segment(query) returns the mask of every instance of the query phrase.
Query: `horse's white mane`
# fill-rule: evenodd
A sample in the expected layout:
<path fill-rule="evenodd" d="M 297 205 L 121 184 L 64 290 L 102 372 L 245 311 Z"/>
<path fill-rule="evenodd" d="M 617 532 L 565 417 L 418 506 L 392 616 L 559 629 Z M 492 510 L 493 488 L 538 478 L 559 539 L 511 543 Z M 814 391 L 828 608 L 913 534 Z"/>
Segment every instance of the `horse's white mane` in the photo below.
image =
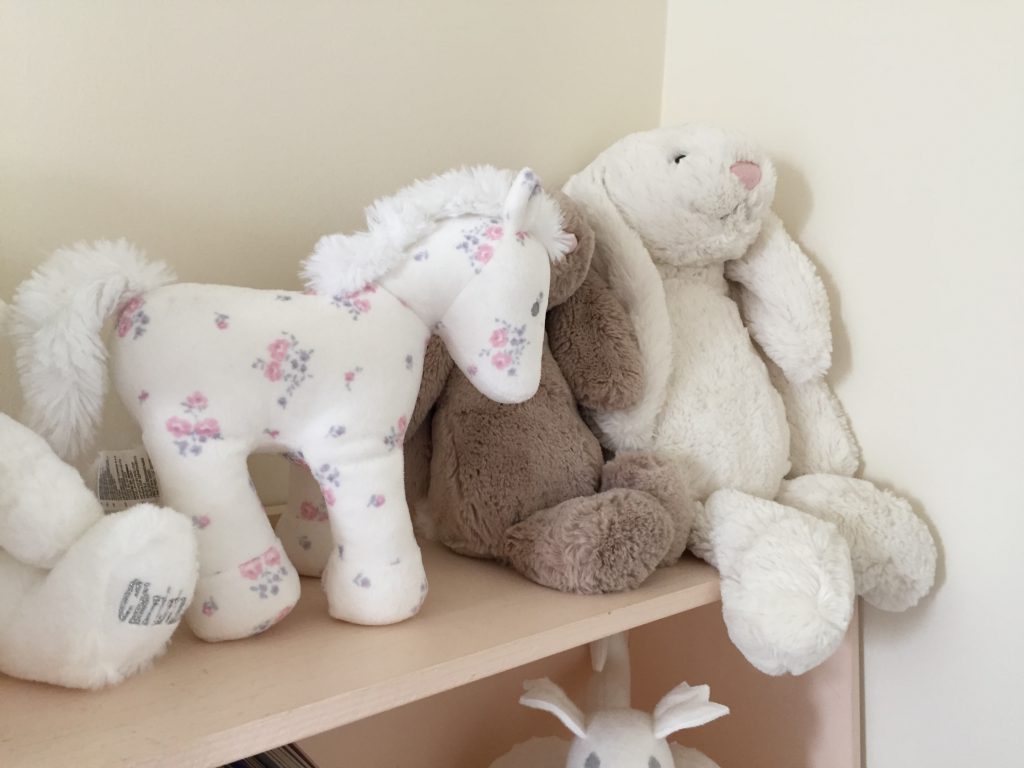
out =
<path fill-rule="evenodd" d="M 368 231 L 349 235 L 333 235 L 322 237 L 303 265 L 302 275 L 308 287 L 317 293 L 331 295 L 351 293 L 384 275 L 407 258 L 406 249 L 434 231 L 440 221 L 466 215 L 501 217 L 516 172 L 486 165 L 448 171 L 426 180 L 418 180 L 391 196 L 378 199 L 365 210 Z M 541 242 L 553 259 L 559 259 L 566 250 L 560 209 L 552 197 L 542 190 L 538 198 L 529 205 L 525 229 Z"/>

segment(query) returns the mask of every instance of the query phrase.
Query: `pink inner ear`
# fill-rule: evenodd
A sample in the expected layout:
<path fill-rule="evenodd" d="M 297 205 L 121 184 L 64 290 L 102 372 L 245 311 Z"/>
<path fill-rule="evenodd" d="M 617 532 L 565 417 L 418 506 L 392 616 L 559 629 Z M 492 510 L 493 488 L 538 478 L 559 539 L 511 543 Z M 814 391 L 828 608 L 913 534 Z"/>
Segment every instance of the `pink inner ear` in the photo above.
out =
<path fill-rule="evenodd" d="M 736 176 L 747 190 L 752 190 L 760 181 L 762 176 L 760 167 L 756 164 L 748 161 L 742 161 L 733 164 L 730 168 L 730 172 Z"/>

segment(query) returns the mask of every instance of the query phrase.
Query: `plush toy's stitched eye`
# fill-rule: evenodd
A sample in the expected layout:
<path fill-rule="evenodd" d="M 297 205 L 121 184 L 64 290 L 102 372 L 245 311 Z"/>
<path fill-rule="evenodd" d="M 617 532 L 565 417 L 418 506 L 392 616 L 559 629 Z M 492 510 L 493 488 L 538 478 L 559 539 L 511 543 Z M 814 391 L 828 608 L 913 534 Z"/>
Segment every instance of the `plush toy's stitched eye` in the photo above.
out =
<path fill-rule="evenodd" d="M 592 752 L 587 757 L 584 764 L 584 768 L 600 768 L 600 760 L 596 753 Z"/>
<path fill-rule="evenodd" d="M 653 756 L 649 758 L 648 768 L 661 768 L 660 762 Z"/>
<path fill-rule="evenodd" d="M 679 164 L 681 161 L 687 157 L 686 153 L 680 153 L 675 156 L 673 160 L 674 164 Z"/>

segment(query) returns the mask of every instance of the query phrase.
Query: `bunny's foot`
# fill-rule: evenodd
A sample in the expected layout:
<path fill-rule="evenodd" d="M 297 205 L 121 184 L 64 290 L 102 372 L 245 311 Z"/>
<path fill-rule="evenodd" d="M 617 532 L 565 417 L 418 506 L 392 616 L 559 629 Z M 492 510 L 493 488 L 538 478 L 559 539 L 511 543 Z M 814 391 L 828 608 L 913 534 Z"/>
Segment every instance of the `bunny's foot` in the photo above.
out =
<path fill-rule="evenodd" d="M 0 569 L 5 583 L 17 576 L 24 588 L 16 607 L 7 606 L 0 632 L 0 669 L 13 676 L 76 688 L 96 688 L 115 683 L 145 667 L 161 654 L 192 598 L 197 572 L 197 546 L 190 521 L 175 512 L 146 504 L 103 518 L 74 543 L 50 572 L 30 568 L 0 552 Z"/>
<path fill-rule="evenodd" d="M 712 562 L 720 570 L 723 612 L 730 637 L 747 659 L 758 669 L 770 675 L 801 674 L 827 659 L 841 643 L 852 615 L 854 603 L 854 581 L 848 547 L 835 527 L 788 507 L 734 490 L 719 490 L 709 497 L 693 529 L 711 544 Z"/>
<path fill-rule="evenodd" d="M 519 572 L 538 583 L 561 591 L 589 594 L 619 591 L 634 588 L 644 581 L 664 559 L 674 537 L 675 525 L 671 516 L 660 501 L 648 493 L 629 489 L 615 489 L 591 496 L 572 499 L 534 514 L 509 529 L 506 534 L 506 557 Z"/>
<path fill-rule="evenodd" d="M 77 470 L 59 459 L 42 437 L 5 414 L 0 413 L 0 547 L 21 562 L 45 569 L 52 568 L 72 544 L 101 519 L 103 515 L 102 506 L 87 488 Z"/>
<path fill-rule="evenodd" d="M 784 482 L 777 498 L 780 502 L 835 525 L 849 546 L 858 594 L 875 607 L 890 611 L 902 611 L 914 606 L 931 588 L 934 582 L 937 556 L 936 545 L 925 523 L 916 515 L 907 501 L 864 480 L 841 476 L 817 474 L 803 476 Z"/>
<path fill-rule="evenodd" d="M 604 465 L 602 472 L 602 491 L 618 488 L 626 488 L 646 492 L 660 501 L 673 520 L 674 532 L 672 543 L 661 565 L 671 565 L 678 561 L 685 550 L 691 529 L 700 505 L 689 493 L 681 473 L 671 460 L 657 453 L 645 452 L 621 452 L 611 461 Z"/>

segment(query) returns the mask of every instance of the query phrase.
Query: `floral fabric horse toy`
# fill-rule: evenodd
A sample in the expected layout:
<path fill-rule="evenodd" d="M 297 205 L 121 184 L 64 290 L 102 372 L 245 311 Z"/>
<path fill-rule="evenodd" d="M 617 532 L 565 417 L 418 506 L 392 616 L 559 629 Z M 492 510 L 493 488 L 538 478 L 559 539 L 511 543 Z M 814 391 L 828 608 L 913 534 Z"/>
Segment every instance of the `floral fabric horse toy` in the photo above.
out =
<path fill-rule="evenodd" d="M 364 624 L 392 624 L 418 613 L 428 587 L 404 495 L 402 439 L 418 391 L 425 347 L 432 331 L 440 335 L 458 365 L 484 394 L 502 403 L 528 400 L 538 387 L 550 260 L 560 258 L 574 243 L 561 229 L 560 211 L 528 168 L 518 174 L 487 167 L 452 172 L 413 185 L 367 209 L 368 232 L 324 237 L 305 265 L 308 294 L 177 283 L 167 266 L 147 262 L 127 243 L 100 243 L 59 251 L 21 287 L 16 298 L 15 335 L 20 340 L 19 369 L 32 423 L 65 457 L 83 449 L 98 420 L 105 387 L 105 351 L 100 334 L 105 317 L 117 315 L 112 367 L 116 389 L 143 429 L 143 441 L 157 469 L 164 501 L 192 519 L 200 543 L 200 579 L 187 620 L 196 635 L 211 642 L 259 633 L 286 616 L 299 597 L 299 578 L 271 527 L 247 474 L 246 459 L 251 452 L 291 452 L 311 466 L 327 501 L 335 548 L 323 577 L 332 617 Z M 502 355 L 494 354 L 494 334 L 509 336 Z"/>

